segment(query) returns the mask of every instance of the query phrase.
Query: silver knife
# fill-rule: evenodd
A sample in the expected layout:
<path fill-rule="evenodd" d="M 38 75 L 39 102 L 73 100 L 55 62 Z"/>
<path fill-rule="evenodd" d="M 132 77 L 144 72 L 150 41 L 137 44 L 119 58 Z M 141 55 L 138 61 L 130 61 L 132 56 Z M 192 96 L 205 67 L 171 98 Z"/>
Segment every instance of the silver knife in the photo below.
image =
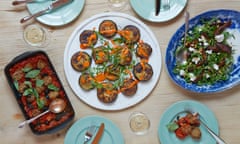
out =
<path fill-rule="evenodd" d="M 159 14 L 161 5 L 161 0 L 155 0 L 155 15 L 157 16 Z"/>
<path fill-rule="evenodd" d="M 35 0 L 16 0 L 12 2 L 12 6 L 13 4 L 14 6 L 26 3 L 30 3 L 34 1 Z"/>
<path fill-rule="evenodd" d="M 23 23 L 31 19 L 39 16 L 49 12 L 56 9 L 61 7 L 73 1 L 74 0 L 58 0 L 56 1 L 51 4 L 45 9 L 38 12 L 32 15 L 28 16 L 25 17 L 20 20 L 20 23 Z"/>

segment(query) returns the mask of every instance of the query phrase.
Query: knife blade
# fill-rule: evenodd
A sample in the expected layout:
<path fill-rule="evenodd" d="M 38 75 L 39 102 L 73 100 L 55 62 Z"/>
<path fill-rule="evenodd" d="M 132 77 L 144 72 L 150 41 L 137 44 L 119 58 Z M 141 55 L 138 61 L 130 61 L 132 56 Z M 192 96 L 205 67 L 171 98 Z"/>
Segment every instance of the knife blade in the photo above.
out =
<path fill-rule="evenodd" d="M 161 0 L 155 0 L 155 15 L 157 16 L 159 14 L 161 5 Z"/>
<path fill-rule="evenodd" d="M 39 16 L 52 11 L 61 7 L 68 4 L 69 3 L 73 1 L 74 0 L 58 0 L 56 1 L 51 4 L 45 9 L 38 12 L 32 15 L 28 16 L 25 17 L 20 20 L 20 23 L 23 23 L 31 19 Z"/>
<path fill-rule="evenodd" d="M 101 124 L 98 130 L 96 135 L 95 136 L 93 142 L 92 140 L 92 144 L 98 144 L 104 131 L 105 126 L 104 123 L 101 123 Z"/>

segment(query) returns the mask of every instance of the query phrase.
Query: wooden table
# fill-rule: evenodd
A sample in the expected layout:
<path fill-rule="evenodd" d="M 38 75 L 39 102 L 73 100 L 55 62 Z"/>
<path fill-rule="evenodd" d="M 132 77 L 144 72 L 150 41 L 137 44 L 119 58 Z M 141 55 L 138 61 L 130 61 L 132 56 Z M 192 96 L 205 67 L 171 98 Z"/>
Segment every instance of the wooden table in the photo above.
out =
<path fill-rule="evenodd" d="M 215 114 L 219 122 L 220 134 L 223 139 L 230 144 L 240 144 L 240 123 L 239 125 L 240 116 L 239 85 L 233 88 L 224 92 L 206 95 L 187 92 L 181 89 L 172 82 L 168 76 L 163 62 L 163 66 L 159 81 L 156 87 L 150 95 L 140 103 L 128 109 L 112 112 L 108 112 L 95 109 L 82 102 L 72 91 L 68 84 L 64 73 L 63 62 L 64 51 L 67 40 L 75 28 L 83 21 L 93 15 L 104 12 L 109 11 L 107 0 L 86 0 L 85 6 L 79 17 L 71 23 L 62 27 L 50 27 L 41 25 L 51 33 L 52 39 L 51 44 L 41 50 L 46 51 L 55 67 L 74 107 L 76 114 L 74 121 L 86 116 L 95 114 L 103 116 L 113 121 L 120 129 L 125 139 L 125 144 L 155 144 L 160 143 L 157 133 L 160 119 L 164 111 L 169 106 L 177 101 L 186 100 L 196 100 L 208 106 Z M 23 29 L 25 25 L 19 23 L 19 19 L 29 14 L 25 6 L 15 7 L 11 5 L 12 0 L 1 0 L 0 9 L 0 58 L 0 89 L 1 93 L 0 100 L 0 143 L 5 144 L 58 144 L 63 143 L 65 135 L 69 127 L 56 133 L 51 135 L 35 136 L 28 127 L 18 130 L 17 125 L 24 119 L 14 97 L 13 93 L 8 85 L 3 71 L 6 64 L 14 57 L 26 51 L 32 50 L 35 48 L 28 48 L 23 39 Z M 162 52 L 162 60 L 164 60 L 166 47 L 172 35 L 184 22 L 184 14 L 182 13 L 174 19 L 168 22 L 162 23 L 153 23 L 142 20 L 133 10 L 129 5 L 123 12 L 133 16 L 143 21 L 153 32 L 157 38 Z M 240 4 L 239 0 L 189 0 L 186 8 L 190 13 L 192 17 L 208 10 L 226 8 L 236 10 L 240 10 Z M 138 136 L 132 133 L 128 125 L 128 116 L 135 111 L 140 111 L 147 114 L 151 122 L 151 126 L 149 131 L 146 135 Z M 40 25 L 39 22 L 33 22 Z"/>

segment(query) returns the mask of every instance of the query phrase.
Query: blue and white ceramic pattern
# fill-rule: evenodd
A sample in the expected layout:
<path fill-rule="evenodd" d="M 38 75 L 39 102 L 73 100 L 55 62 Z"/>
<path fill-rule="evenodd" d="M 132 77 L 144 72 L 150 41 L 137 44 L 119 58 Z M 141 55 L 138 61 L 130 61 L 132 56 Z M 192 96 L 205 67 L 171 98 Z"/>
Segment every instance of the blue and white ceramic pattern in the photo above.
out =
<path fill-rule="evenodd" d="M 195 84 L 189 83 L 188 83 L 182 78 L 180 76 L 173 73 L 173 70 L 175 66 L 176 62 L 175 51 L 177 47 L 184 35 L 185 27 L 184 23 L 181 27 L 180 27 L 172 37 L 168 45 L 166 52 L 165 62 L 168 73 L 172 80 L 179 86 L 185 89 L 193 92 L 202 93 L 209 93 L 220 92 L 231 88 L 239 84 L 240 82 L 240 12 L 233 10 L 222 9 L 218 10 L 212 10 L 201 14 L 189 20 L 189 26 L 190 30 L 193 26 L 200 24 L 200 20 L 203 18 L 212 18 L 214 17 L 219 18 L 224 20 L 231 19 L 232 23 L 231 27 L 226 30 L 233 32 L 235 38 L 230 41 L 232 45 L 234 53 L 234 61 L 233 70 L 230 74 L 230 78 L 227 80 L 218 82 L 212 85 L 207 85 L 199 86 Z"/>

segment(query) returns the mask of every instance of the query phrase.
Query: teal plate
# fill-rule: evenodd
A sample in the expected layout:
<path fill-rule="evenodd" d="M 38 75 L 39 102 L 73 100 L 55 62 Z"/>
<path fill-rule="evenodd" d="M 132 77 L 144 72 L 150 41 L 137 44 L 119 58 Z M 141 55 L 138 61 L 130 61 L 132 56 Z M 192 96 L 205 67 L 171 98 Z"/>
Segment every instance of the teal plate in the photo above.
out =
<path fill-rule="evenodd" d="M 174 18 L 183 11 L 187 3 L 187 0 L 169 0 L 170 4 L 170 9 L 168 10 L 164 10 L 163 8 L 163 4 L 164 0 L 161 0 L 160 14 L 156 16 L 155 13 L 155 0 L 130 0 L 130 3 L 133 9 L 139 16 L 148 21 L 155 22 L 165 22 L 170 20 Z"/>
<path fill-rule="evenodd" d="M 50 12 L 36 18 L 37 20 L 38 21 L 46 25 L 53 26 L 61 26 L 69 23 L 76 19 L 77 17 L 81 12 L 84 6 L 85 2 L 85 0 L 72 0 L 74 1 L 62 7 Z M 53 1 L 51 0 L 36 0 L 36 2 L 28 3 L 27 5 L 28 11 L 31 13 L 29 14 L 33 14 L 39 11 L 47 8 Z"/>
<path fill-rule="evenodd" d="M 208 107 L 201 103 L 195 101 L 189 100 L 184 100 L 186 101 L 181 101 L 176 103 L 172 105 L 168 108 L 167 109 L 162 116 L 160 122 L 158 129 L 158 134 L 161 144 L 208 144 L 212 144 L 216 143 L 216 142 L 212 136 L 207 132 L 206 128 L 200 125 L 200 128 L 202 135 L 200 140 L 194 140 L 189 136 L 182 140 L 177 138 L 174 132 L 169 132 L 166 126 L 169 123 L 175 120 L 176 120 L 177 116 L 185 116 L 186 114 L 187 113 L 183 111 L 187 108 L 191 108 L 194 111 L 199 113 L 200 115 L 200 119 L 206 124 L 217 134 L 219 134 L 218 122 L 214 115 L 214 114 Z"/>
<path fill-rule="evenodd" d="M 99 129 L 99 127 L 101 123 L 104 123 L 105 126 L 103 135 L 102 136 L 100 142 L 99 140 L 99 144 L 125 144 L 124 139 L 121 133 L 119 128 L 111 121 L 103 117 L 94 115 L 95 116 L 88 116 L 80 119 L 73 124 L 68 131 L 64 140 L 64 144 L 80 144 L 84 142 L 84 136 L 86 132 L 88 127 L 93 123 L 97 125 Z M 90 141 L 89 141 L 89 144 L 92 142 Z M 93 137 L 95 136 L 94 134 Z M 93 140 L 92 138 L 91 140 Z"/>

